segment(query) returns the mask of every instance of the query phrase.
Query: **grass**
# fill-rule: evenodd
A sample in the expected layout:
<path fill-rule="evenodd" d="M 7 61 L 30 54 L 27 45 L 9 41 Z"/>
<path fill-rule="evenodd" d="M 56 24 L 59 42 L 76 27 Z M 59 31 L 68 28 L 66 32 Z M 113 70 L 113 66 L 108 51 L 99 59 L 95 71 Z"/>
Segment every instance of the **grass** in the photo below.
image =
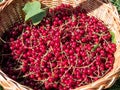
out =
<path fill-rule="evenodd" d="M 3 0 L 0 0 L 1 3 Z"/>
<path fill-rule="evenodd" d="M 110 0 L 113 4 L 114 5 L 115 5 L 120 15 L 120 0 Z"/>
<path fill-rule="evenodd" d="M 3 88 L 0 84 L 0 90 L 3 90 Z"/>
<path fill-rule="evenodd" d="M 119 78 L 116 82 L 111 88 L 105 90 L 120 90 L 120 80 Z"/>

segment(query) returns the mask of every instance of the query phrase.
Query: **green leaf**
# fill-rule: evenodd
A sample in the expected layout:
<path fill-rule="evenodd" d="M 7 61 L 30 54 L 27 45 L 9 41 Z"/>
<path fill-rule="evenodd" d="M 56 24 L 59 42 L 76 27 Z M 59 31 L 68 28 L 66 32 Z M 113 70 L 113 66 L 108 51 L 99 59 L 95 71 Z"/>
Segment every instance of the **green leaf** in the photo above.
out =
<path fill-rule="evenodd" d="M 37 9 L 40 9 L 41 7 L 41 3 L 38 1 L 33 1 L 35 2 L 30 2 L 26 3 L 23 9 L 23 10 L 25 13 L 32 12 L 37 13 L 35 12 L 39 10 L 35 10 Z M 30 13 L 32 14 L 34 13 Z"/>
<path fill-rule="evenodd" d="M 40 12 L 36 15 L 31 18 L 34 25 L 36 25 L 40 23 L 44 16 L 46 16 L 46 14 L 45 10 L 41 10 L 41 12 Z"/>
<path fill-rule="evenodd" d="M 112 43 L 116 43 L 115 36 L 114 32 L 110 31 L 109 31 L 112 37 L 111 36 Z"/>
<path fill-rule="evenodd" d="M 92 51 L 94 51 L 98 48 L 99 44 L 95 44 L 93 48 L 92 47 Z"/>
<path fill-rule="evenodd" d="M 0 90 L 4 90 L 2 86 L 0 84 Z"/>
<path fill-rule="evenodd" d="M 34 2 L 30 2 L 26 3 L 23 9 L 23 10 L 26 14 L 25 17 L 25 21 L 32 20 L 33 24 L 36 25 L 40 23 L 44 16 L 45 18 L 46 14 L 46 11 L 42 9 L 41 8 L 41 3 L 38 1 L 32 1 Z"/>

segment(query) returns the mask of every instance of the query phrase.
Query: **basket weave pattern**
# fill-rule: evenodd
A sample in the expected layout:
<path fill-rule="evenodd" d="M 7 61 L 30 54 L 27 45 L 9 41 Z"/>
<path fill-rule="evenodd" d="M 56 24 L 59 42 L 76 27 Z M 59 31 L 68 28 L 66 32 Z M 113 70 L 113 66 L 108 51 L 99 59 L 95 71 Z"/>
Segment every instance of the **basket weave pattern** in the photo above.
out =
<path fill-rule="evenodd" d="M 54 8 L 56 6 L 62 4 L 60 3 L 70 4 L 74 6 L 81 4 L 82 7 L 88 11 L 88 15 L 91 15 L 97 17 L 97 18 L 102 20 L 108 27 L 111 30 L 115 33 L 115 37 L 117 42 L 117 50 L 115 54 L 115 60 L 113 70 L 106 75 L 102 78 L 97 81 L 92 83 L 88 85 L 83 86 L 76 89 L 74 90 L 101 90 L 105 88 L 107 88 L 114 84 L 114 82 L 118 79 L 120 72 L 120 64 L 119 66 L 120 60 L 120 40 L 120 23 L 119 16 L 115 7 L 110 4 L 108 0 L 103 0 L 108 3 L 103 3 L 102 1 L 98 0 L 38 0 L 43 4 L 51 8 Z M 19 22 L 23 20 L 23 15 L 21 9 L 24 4 L 29 0 L 7 0 L 5 4 L 4 5 L 0 5 L 0 36 L 11 26 L 16 22 Z M 8 77 L 0 70 L 0 85 L 2 85 L 3 86 L 5 90 L 33 90 L 28 87 L 22 85 L 14 81 Z"/>

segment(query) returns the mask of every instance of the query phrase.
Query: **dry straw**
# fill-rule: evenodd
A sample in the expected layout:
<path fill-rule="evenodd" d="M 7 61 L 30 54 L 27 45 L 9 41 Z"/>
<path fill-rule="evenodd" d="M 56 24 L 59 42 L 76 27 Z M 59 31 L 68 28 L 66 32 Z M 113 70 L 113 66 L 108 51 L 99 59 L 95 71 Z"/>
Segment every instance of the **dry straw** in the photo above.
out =
<path fill-rule="evenodd" d="M 83 86 L 76 89 L 74 90 L 104 90 L 102 89 L 107 88 L 114 84 L 114 82 L 118 79 L 120 72 L 120 37 L 120 23 L 119 16 L 115 7 L 107 0 L 72 0 L 40 0 L 41 3 L 51 8 L 54 8 L 56 6 L 62 4 L 60 3 L 65 3 L 70 4 L 74 6 L 81 4 L 81 6 L 87 10 L 89 15 L 91 15 L 97 17 L 97 18 L 102 20 L 108 27 L 108 28 L 114 32 L 115 32 L 115 36 L 117 43 L 116 41 L 117 46 L 117 50 L 115 54 L 115 59 L 114 66 L 113 70 L 103 77 L 97 81 L 92 83 L 88 85 Z M 0 35 L 2 35 L 5 31 L 6 30 L 17 21 L 18 22 L 22 21 L 23 19 L 23 15 L 21 9 L 24 4 L 29 0 L 6 0 L 6 2 L 1 4 L 0 2 Z M 5 90 L 31 90 L 30 88 L 20 84 L 14 81 L 8 77 L 0 70 L 0 85 L 2 85 L 3 86 Z"/>

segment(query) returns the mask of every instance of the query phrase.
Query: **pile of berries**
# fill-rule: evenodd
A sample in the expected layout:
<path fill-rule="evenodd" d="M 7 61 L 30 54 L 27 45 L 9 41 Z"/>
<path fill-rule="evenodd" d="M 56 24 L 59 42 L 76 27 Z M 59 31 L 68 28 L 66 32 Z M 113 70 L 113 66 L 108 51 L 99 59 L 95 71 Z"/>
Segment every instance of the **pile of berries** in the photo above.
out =
<path fill-rule="evenodd" d="M 112 37 L 109 31 L 109 30 L 101 20 L 99 20 L 93 16 L 88 16 L 86 11 L 79 6 L 74 8 L 69 5 L 63 4 L 53 9 L 50 9 L 49 12 L 46 17 L 42 20 L 40 24 L 36 26 L 34 26 L 30 23 L 26 25 L 21 23 L 14 26 L 12 28 L 10 35 L 9 45 L 11 50 L 11 54 L 14 60 L 18 62 L 18 66 L 19 70 L 23 73 L 24 77 L 29 78 L 33 80 L 38 82 L 42 82 L 44 85 L 46 90 L 67 90 L 76 88 L 93 82 L 97 80 L 102 77 L 110 71 L 113 67 L 114 59 L 115 61 L 114 53 L 116 50 L 116 46 L 115 44 L 111 42 L 111 37 Z"/>

